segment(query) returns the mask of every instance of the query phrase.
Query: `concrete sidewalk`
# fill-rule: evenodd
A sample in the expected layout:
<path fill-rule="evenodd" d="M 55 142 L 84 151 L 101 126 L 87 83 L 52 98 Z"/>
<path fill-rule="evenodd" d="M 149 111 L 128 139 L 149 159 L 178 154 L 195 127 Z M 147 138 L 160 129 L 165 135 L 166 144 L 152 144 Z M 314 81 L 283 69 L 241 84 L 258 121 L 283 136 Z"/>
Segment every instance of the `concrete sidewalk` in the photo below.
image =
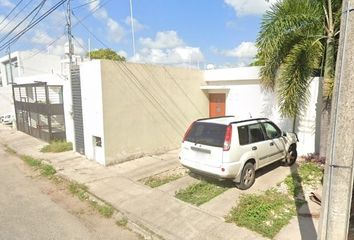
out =
<path fill-rule="evenodd" d="M 142 184 L 137 180 L 180 166 L 177 157 L 177 150 L 158 156 L 149 156 L 128 162 L 107 167 L 103 167 L 79 154 L 73 152 L 55 153 L 43 153 L 39 151 L 46 143 L 23 133 L 0 125 L 0 143 L 5 144 L 15 150 L 20 154 L 24 154 L 48 161 L 53 165 L 59 174 L 66 178 L 87 185 L 92 194 L 109 203 L 124 214 L 134 223 L 155 233 L 154 238 L 160 236 L 164 239 L 240 239 L 266 239 L 258 234 L 230 223 L 225 223 L 223 218 L 235 203 L 241 191 L 232 188 L 204 205 L 197 207 L 174 198 L 174 192 L 178 189 L 188 185 L 196 180 L 188 176 L 171 183 L 152 189 Z M 288 173 L 284 170 L 275 169 L 273 174 L 265 174 L 262 178 L 270 184 L 275 184 Z M 292 231 L 292 239 L 302 239 L 302 234 L 296 226 L 298 221 L 294 220 L 287 228 Z M 257 182 L 251 192 L 263 189 L 265 185 Z"/>

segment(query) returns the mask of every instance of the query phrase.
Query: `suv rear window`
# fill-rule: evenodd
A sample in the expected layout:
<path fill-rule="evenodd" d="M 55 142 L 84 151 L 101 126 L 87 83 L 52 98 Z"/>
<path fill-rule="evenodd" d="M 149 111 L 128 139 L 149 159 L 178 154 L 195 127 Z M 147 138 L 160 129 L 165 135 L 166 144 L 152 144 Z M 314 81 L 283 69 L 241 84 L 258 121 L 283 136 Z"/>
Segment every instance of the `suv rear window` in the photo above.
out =
<path fill-rule="evenodd" d="M 192 128 L 189 133 L 185 140 L 191 142 L 206 145 L 218 147 L 223 147 L 226 130 L 227 126 L 219 124 L 202 122 L 195 122 L 192 127 Z"/>

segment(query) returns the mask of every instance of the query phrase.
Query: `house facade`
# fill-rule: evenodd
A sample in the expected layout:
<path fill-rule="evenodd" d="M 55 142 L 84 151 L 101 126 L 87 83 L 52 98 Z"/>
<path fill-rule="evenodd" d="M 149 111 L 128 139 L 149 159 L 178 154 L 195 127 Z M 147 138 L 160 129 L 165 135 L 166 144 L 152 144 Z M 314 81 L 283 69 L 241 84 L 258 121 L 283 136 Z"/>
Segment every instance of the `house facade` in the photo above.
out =
<path fill-rule="evenodd" d="M 240 119 L 247 118 L 266 117 L 274 121 L 285 131 L 292 131 L 293 120 L 281 118 L 274 93 L 264 92 L 260 86 L 259 67 L 252 67 L 210 70 L 202 71 L 195 69 L 190 69 L 142 64 L 116 62 L 103 60 L 95 60 L 82 63 L 80 67 L 83 133 L 82 143 L 85 147 L 84 153 L 87 157 L 104 165 L 108 165 L 129 160 L 148 154 L 155 154 L 179 147 L 184 134 L 189 125 L 198 118 L 228 115 L 233 115 Z M 296 131 L 299 137 L 299 154 L 303 154 L 315 152 L 316 126 L 318 91 L 319 78 L 314 78 L 311 83 L 310 91 L 311 95 L 310 103 L 307 109 L 296 123 Z"/>

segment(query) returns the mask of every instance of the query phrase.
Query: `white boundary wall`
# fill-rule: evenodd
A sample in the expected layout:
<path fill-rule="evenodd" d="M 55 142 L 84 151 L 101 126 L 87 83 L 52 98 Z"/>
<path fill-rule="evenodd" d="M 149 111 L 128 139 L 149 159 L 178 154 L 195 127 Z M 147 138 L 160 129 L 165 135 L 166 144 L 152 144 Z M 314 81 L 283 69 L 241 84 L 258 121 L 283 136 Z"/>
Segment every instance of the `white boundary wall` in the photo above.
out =
<path fill-rule="evenodd" d="M 277 105 L 276 97 L 274 93 L 265 92 L 261 89 L 259 77 L 259 67 L 244 67 L 240 68 L 209 70 L 204 72 L 205 85 L 201 86 L 202 90 L 208 93 L 226 93 L 226 115 L 233 115 L 241 119 L 248 118 L 266 117 L 278 124 L 284 131 L 292 131 L 292 119 L 285 119 L 281 117 Z M 316 113 L 320 109 L 316 109 L 317 105 L 319 77 L 311 79 L 310 91 L 311 95 L 309 104 L 306 111 L 297 122 L 296 129 L 299 138 L 298 149 L 298 154 L 303 155 L 315 152 L 316 120 Z"/>

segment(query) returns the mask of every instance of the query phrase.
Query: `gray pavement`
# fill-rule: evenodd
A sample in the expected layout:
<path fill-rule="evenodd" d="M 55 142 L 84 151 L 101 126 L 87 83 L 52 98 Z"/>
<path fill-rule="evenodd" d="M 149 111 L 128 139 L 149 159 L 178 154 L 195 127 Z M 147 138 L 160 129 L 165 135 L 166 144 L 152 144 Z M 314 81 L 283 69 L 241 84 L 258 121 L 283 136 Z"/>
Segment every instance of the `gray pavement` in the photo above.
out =
<path fill-rule="evenodd" d="M 59 174 L 67 178 L 87 185 L 91 193 L 111 204 L 138 225 L 142 225 L 165 239 L 250 239 L 265 239 L 258 234 L 230 223 L 226 223 L 223 218 L 236 203 L 240 194 L 262 191 L 273 187 L 282 180 L 290 173 L 288 168 L 273 166 L 274 169 L 265 171 L 258 177 L 254 186 L 249 191 L 241 191 L 235 188 L 231 188 L 224 193 L 199 207 L 191 205 L 174 198 L 174 192 L 190 184 L 198 181 L 197 179 L 187 176 L 154 189 L 145 186 L 139 180 L 146 177 L 154 175 L 179 166 L 177 155 L 178 151 L 172 151 L 162 155 L 145 157 L 135 160 L 107 167 L 101 166 L 76 153 L 70 152 L 55 154 L 43 154 L 38 151 L 45 143 L 20 132 L 0 127 L 0 143 L 7 144 L 21 154 L 26 154 L 40 158 L 50 162 L 55 167 Z M 299 222 L 295 218 L 287 227 L 291 233 L 292 239 L 304 239 L 304 232 L 299 230 Z M 275 237 L 280 240 L 283 238 Z M 313 238 L 305 238 L 310 240 Z"/>

